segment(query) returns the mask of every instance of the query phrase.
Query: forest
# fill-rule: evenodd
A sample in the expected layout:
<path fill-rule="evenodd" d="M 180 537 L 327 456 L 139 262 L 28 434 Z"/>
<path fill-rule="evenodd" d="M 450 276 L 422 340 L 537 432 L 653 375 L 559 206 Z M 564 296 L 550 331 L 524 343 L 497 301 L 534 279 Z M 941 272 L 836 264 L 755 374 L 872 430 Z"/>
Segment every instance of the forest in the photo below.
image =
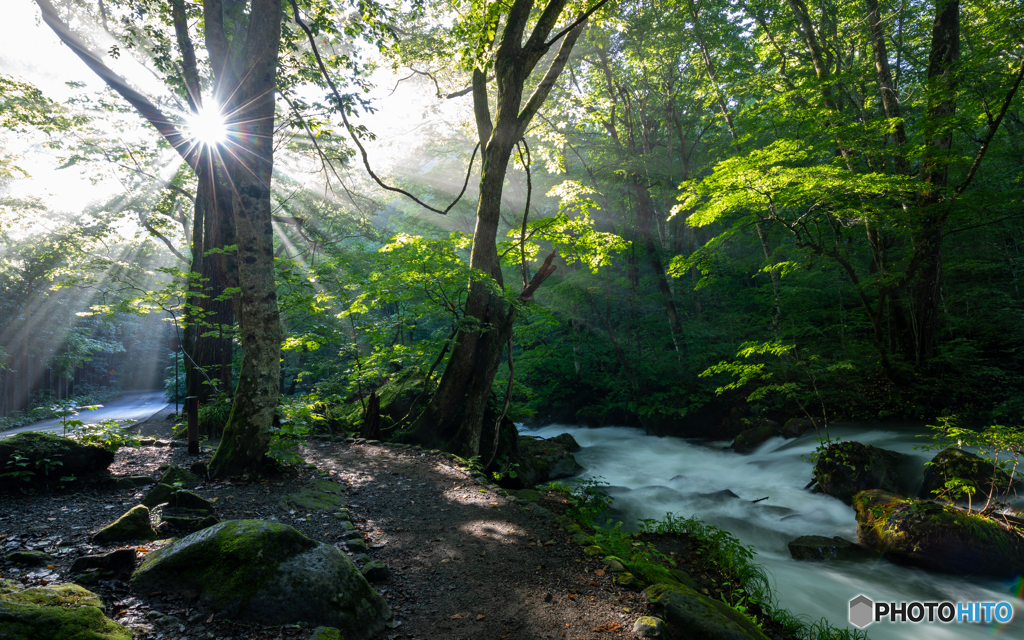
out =
<path fill-rule="evenodd" d="M 320 436 L 353 437 L 444 451 L 517 489 L 518 433 L 551 425 L 634 428 L 649 436 L 761 443 L 793 419 L 804 420 L 832 451 L 834 423 L 958 425 L 938 433 L 955 444 L 991 424 L 1016 443 L 1024 410 L 1024 305 L 1019 282 L 1024 241 L 1024 11 L 1008 0 L 821 0 L 413 0 L 36 0 L 28 4 L 41 54 L 0 50 L 0 426 L 11 427 L 63 411 L 61 402 L 100 403 L 127 389 L 159 388 L 196 414 L 179 416 L 178 435 L 217 440 L 209 477 L 226 478 L 296 461 L 295 445 Z"/>
<path fill-rule="evenodd" d="M 641 426 L 652 434 L 707 435 L 733 411 L 750 425 L 763 418 L 927 419 L 956 414 L 981 423 L 1019 416 L 1019 228 L 1021 168 L 1021 20 L 1012 3 L 808 6 L 800 2 L 551 5 L 550 13 L 591 15 L 565 33 L 525 16 L 536 42 L 502 50 L 506 21 L 496 5 L 362 6 L 358 19 L 322 5 L 283 7 L 279 50 L 263 134 L 242 89 L 224 96 L 241 69 L 217 71 L 218 45 L 201 47 L 206 8 L 191 3 L 40 3 L 56 20 L 102 26 L 72 34 L 108 88 L 56 102 L 21 76 L 3 77 L 4 135 L 46 149 L 61 169 L 117 180 L 119 191 L 74 211 L 50 211 L 39 197 L 6 197 L 4 205 L 3 399 L 5 414 L 24 408 L 42 393 L 60 395 L 75 375 L 107 384 L 106 370 L 171 358 L 167 339 L 181 339 L 189 396 L 232 395 L 245 370 L 246 340 L 269 352 L 275 347 L 245 333 L 244 281 L 277 288 L 277 309 L 251 310 L 269 323 L 251 330 L 281 346 L 277 383 L 258 392 L 317 414 L 364 396 L 400 371 L 415 369 L 441 381 L 425 415 L 449 426 L 412 429 L 475 455 L 485 404 L 516 420 Z M 273 271 L 247 274 L 244 235 L 210 171 L 269 172 L 273 151 L 278 160 L 266 207 L 272 227 L 254 230 Z M 426 126 L 413 136 L 404 131 L 400 158 L 374 170 L 374 132 L 360 117 L 404 108 L 368 92 L 382 78 L 417 97 Z M 151 66 L 163 92 L 143 97 L 106 65 L 126 53 Z M 226 127 L 222 143 L 189 140 L 188 113 L 201 114 L 196 131 Z M 27 178 L 16 153 L 7 153 L 2 171 L 9 186 Z M 251 149 L 246 135 L 273 136 L 273 149 Z M 39 317 L 61 319 L 36 330 Z"/>

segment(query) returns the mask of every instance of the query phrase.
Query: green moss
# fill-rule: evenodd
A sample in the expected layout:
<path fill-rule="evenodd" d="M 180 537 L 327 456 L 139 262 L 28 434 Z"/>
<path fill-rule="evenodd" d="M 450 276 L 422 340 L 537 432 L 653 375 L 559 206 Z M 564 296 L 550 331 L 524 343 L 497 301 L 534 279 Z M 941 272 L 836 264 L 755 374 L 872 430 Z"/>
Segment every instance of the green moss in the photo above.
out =
<path fill-rule="evenodd" d="M 138 505 L 127 512 L 114 522 L 95 534 L 94 541 L 101 543 L 109 543 L 136 540 L 155 540 L 157 535 L 151 524 L 149 509 L 143 505 Z"/>
<path fill-rule="evenodd" d="M 197 592 L 201 584 L 206 588 L 205 594 L 216 607 L 240 596 L 244 604 L 273 578 L 275 567 L 282 561 L 314 547 L 318 544 L 289 526 L 264 521 L 243 520 L 224 522 L 202 530 L 183 539 L 179 542 L 150 553 L 132 576 L 132 583 L 160 588 L 169 587 L 158 580 L 150 580 L 150 570 L 160 562 L 162 574 L 175 573 L 176 583 Z M 247 567 L 245 572 L 237 571 L 237 567 Z M 183 544 L 207 541 L 209 544 Z"/>
<path fill-rule="evenodd" d="M 14 583 L 0 580 L 0 637 L 8 640 L 131 640 L 131 633 L 103 615 L 101 601 L 98 596 L 76 585 L 60 585 L 22 589 Z"/>
<path fill-rule="evenodd" d="M 683 584 L 658 584 L 647 588 L 645 592 L 649 601 L 657 607 L 663 609 L 668 622 L 678 628 L 685 629 L 695 637 L 735 637 L 739 631 L 752 640 L 768 640 L 765 635 L 758 626 L 742 613 L 720 601 L 703 595 Z"/>
<path fill-rule="evenodd" d="M 962 574 L 987 573 L 998 575 L 1011 575 L 1024 571 L 1024 543 L 1020 532 L 1010 531 L 991 519 L 936 502 L 909 499 L 878 490 L 861 492 L 854 497 L 854 506 L 857 512 L 860 539 L 865 544 L 923 566 Z"/>
<path fill-rule="evenodd" d="M 159 481 L 160 483 L 172 486 L 179 482 L 182 487 L 188 489 L 192 489 L 198 486 L 202 481 L 200 477 L 177 465 L 172 465 L 166 471 Z"/>

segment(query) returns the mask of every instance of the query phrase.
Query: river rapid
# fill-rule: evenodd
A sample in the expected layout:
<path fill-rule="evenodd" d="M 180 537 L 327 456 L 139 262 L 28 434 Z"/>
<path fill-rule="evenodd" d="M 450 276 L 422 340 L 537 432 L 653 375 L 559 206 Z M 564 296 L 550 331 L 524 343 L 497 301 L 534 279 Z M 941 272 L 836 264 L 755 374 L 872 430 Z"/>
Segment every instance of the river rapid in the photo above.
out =
<path fill-rule="evenodd" d="M 556 424 L 536 429 L 522 429 L 523 434 L 549 438 L 568 431 L 583 448 L 574 455 L 585 471 L 580 478 L 598 478 L 609 485 L 616 517 L 628 525 L 640 518 L 659 518 L 670 512 L 685 517 L 696 514 L 708 523 L 725 529 L 756 549 L 755 561 L 764 566 L 772 578 L 779 603 L 794 613 L 826 619 L 836 627 L 848 627 L 849 601 L 861 593 L 876 601 L 1010 602 L 1015 608 L 1013 620 L 1007 624 L 926 623 L 872 623 L 865 630 L 872 640 L 953 640 L 996 637 L 1024 639 L 1024 605 L 1013 581 L 981 577 L 958 577 L 897 565 L 887 561 L 799 562 L 792 559 L 786 544 L 802 535 L 838 536 L 857 541 L 855 510 L 835 498 L 803 490 L 812 476 L 809 458 L 818 443 L 813 431 L 793 441 L 774 437 L 750 454 L 738 454 L 727 448 L 730 442 L 708 442 L 645 435 L 642 430 L 623 427 L 586 428 Z M 920 426 L 837 423 L 830 427 L 831 436 L 910 454 L 917 470 L 936 453 L 913 450 L 928 441 L 917 436 L 926 432 Z"/>

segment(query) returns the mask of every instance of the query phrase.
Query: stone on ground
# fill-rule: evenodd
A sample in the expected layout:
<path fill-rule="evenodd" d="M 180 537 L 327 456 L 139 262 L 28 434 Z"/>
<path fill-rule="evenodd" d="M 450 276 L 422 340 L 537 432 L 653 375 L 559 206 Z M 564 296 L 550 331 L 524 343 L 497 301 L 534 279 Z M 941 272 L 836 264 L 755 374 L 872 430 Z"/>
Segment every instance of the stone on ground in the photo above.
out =
<path fill-rule="evenodd" d="M 149 509 L 143 505 L 138 505 L 122 515 L 119 519 L 102 529 L 93 536 L 93 540 L 98 543 L 105 544 L 138 540 L 157 540 L 157 535 L 152 526 Z"/>
<path fill-rule="evenodd" d="M 30 588 L 26 589 L 13 582 L 0 579 L 0 636 L 5 640 L 131 640 L 131 633 L 113 621 L 103 615 L 103 605 L 98 596 L 76 585 L 64 584 Z"/>
<path fill-rule="evenodd" d="M 637 637 L 644 638 L 664 638 L 667 628 L 665 622 L 658 618 L 651 616 L 641 616 L 635 622 L 633 628 L 633 632 Z"/>
<path fill-rule="evenodd" d="M 80 573 L 90 569 L 106 570 L 116 573 L 130 573 L 134 568 L 136 557 L 136 550 L 132 548 L 118 549 L 105 554 L 89 555 L 81 556 L 74 561 L 70 569 L 70 573 Z"/>
<path fill-rule="evenodd" d="M 152 508 L 162 504 L 167 504 L 174 508 L 197 509 L 212 512 L 214 507 L 210 502 L 191 491 L 181 489 L 165 483 L 159 483 L 146 494 L 141 503 L 146 506 Z"/>
<path fill-rule="evenodd" d="M 133 589 L 141 593 L 158 591 L 198 598 L 199 604 L 214 610 L 223 618 L 272 625 L 301 623 L 339 628 L 347 640 L 364 640 L 382 631 L 392 614 L 385 600 L 375 592 L 350 559 L 335 547 L 313 541 L 288 525 L 258 520 L 224 521 L 148 554 L 131 579 Z"/>
<path fill-rule="evenodd" d="M 962 575 L 985 574 L 1010 578 L 1024 574 L 1024 531 L 1005 528 L 995 521 L 972 514 L 948 505 L 905 498 L 879 490 L 858 493 L 853 502 L 859 526 L 858 533 L 860 543 L 879 552 L 883 552 L 891 559 L 924 568 Z"/>
<path fill-rule="evenodd" d="M 52 561 L 52 557 L 48 554 L 42 551 L 34 550 L 29 551 L 20 551 L 11 553 L 5 557 L 7 561 L 27 566 L 36 566 L 48 564 Z"/>
<path fill-rule="evenodd" d="M 645 595 L 654 608 L 664 619 L 667 624 L 669 635 L 673 637 L 683 637 L 695 640 L 768 640 L 766 635 L 749 619 L 723 602 L 703 595 L 683 585 L 669 585 L 659 584 L 647 588 Z"/>
<path fill-rule="evenodd" d="M 171 465 L 164 473 L 158 483 L 174 486 L 178 482 L 184 489 L 193 489 L 199 486 L 202 481 L 201 477 L 178 465 Z"/>
<path fill-rule="evenodd" d="M 310 640 L 345 640 L 339 629 L 321 626 L 314 629 L 312 635 L 310 636 Z"/>

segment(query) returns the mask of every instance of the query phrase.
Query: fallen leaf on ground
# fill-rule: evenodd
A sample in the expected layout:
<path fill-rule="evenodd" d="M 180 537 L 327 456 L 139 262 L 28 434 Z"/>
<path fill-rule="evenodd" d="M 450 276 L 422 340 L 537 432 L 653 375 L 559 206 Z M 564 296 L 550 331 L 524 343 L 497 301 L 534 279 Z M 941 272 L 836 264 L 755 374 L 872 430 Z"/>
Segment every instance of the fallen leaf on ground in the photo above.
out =
<path fill-rule="evenodd" d="M 486 616 L 483 614 L 478 614 L 476 619 L 479 621 L 484 619 Z"/>
<path fill-rule="evenodd" d="M 461 619 L 469 617 L 469 614 L 465 614 L 457 613 L 448 617 L 450 618 L 448 619 Z"/>
<path fill-rule="evenodd" d="M 599 576 L 600 577 L 605 575 L 605 571 L 601 569 L 598 569 L 594 571 L 595 575 Z"/>
<path fill-rule="evenodd" d="M 609 622 L 602 626 L 597 628 L 592 629 L 592 631 L 597 632 L 606 632 L 610 633 L 621 632 L 623 628 L 621 624 L 614 622 Z"/>

